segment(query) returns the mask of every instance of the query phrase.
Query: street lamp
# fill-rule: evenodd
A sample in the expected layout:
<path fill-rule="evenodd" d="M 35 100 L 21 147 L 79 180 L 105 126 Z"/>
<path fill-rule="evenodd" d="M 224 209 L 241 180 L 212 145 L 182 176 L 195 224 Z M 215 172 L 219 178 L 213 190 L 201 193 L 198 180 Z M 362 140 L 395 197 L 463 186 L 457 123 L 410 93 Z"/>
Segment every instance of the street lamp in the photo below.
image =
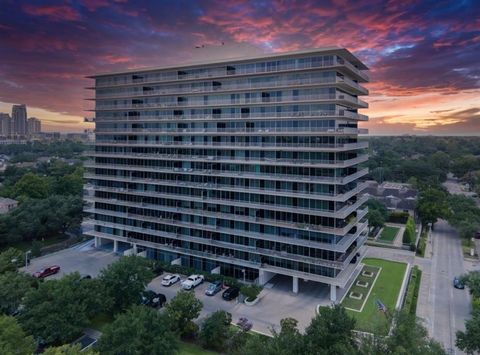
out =
<path fill-rule="evenodd" d="M 244 269 L 241 270 L 243 274 L 243 280 L 245 284 L 246 281 L 246 270 Z"/>
<path fill-rule="evenodd" d="M 27 267 L 28 263 L 28 255 L 31 254 L 31 250 L 27 250 L 29 251 L 26 251 L 25 256 L 25 267 Z"/>

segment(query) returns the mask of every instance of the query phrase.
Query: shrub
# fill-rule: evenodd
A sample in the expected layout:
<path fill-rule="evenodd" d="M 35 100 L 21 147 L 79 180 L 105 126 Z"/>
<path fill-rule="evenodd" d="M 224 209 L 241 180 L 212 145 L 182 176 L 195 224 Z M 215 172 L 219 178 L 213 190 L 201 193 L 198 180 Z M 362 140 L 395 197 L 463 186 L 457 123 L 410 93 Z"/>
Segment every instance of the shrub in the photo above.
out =
<path fill-rule="evenodd" d="M 406 224 L 405 229 L 405 231 L 403 237 L 403 243 L 406 244 L 410 244 L 415 242 L 415 225 L 414 221 L 412 217 L 409 217 Z"/>
<path fill-rule="evenodd" d="M 247 301 L 251 301 L 255 300 L 259 293 L 261 292 L 262 288 L 261 286 L 255 285 L 242 285 L 240 291 L 246 298 Z"/>
<path fill-rule="evenodd" d="M 416 315 L 416 309 L 418 297 L 420 286 L 422 272 L 417 266 L 413 266 L 411 276 L 410 278 L 406 296 L 405 295 L 404 307 L 405 311 L 412 315 Z"/>

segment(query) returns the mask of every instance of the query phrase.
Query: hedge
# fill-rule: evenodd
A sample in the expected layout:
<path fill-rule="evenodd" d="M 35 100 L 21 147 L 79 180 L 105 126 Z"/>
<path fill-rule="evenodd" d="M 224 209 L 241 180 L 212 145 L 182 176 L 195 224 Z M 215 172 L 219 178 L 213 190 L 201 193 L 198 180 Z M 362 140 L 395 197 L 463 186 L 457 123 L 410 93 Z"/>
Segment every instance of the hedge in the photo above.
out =
<path fill-rule="evenodd" d="M 405 229 L 405 231 L 403 235 L 403 244 L 410 244 L 415 242 L 415 225 L 414 221 L 412 217 L 409 217 L 406 224 Z"/>
<path fill-rule="evenodd" d="M 387 219 L 388 222 L 394 223 L 405 224 L 410 216 L 411 215 L 407 212 L 399 212 L 395 211 L 390 213 Z"/>
<path fill-rule="evenodd" d="M 413 266 L 406 295 L 403 308 L 410 314 L 414 315 L 416 314 L 416 310 L 420 285 L 421 280 L 422 272 L 417 266 Z"/>

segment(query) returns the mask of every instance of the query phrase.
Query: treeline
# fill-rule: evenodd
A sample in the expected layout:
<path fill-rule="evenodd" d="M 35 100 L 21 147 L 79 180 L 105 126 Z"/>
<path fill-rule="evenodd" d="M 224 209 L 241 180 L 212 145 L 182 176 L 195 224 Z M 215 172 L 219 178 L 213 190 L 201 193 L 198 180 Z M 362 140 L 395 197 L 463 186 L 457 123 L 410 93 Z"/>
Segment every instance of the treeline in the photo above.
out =
<path fill-rule="evenodd" d="M 459 178 L 464 179 L 475 187 L 480 187 L 480 137 L 434 137 L 403 136 L 399 137 L 368 137 L 370 155 L 368 163 L 371 178 L 379 182 L 388 181 L 408 182 L 420 185 L 438 185 L 445 181 L 449 171 Z"/>
<path fill-rule="evenodd" d="M 28 161 L 33 162 L 39 157 L 49 157 L 72 158 L 81 154 L 86 149 L 86 145 L 80 142 L 71 140 L 63 140 L 65 141 L 45 142 L 30 142 L 26 144 L 16 144 L 0 145 L 0 154 L 4 154 L 10 157 L 10 162 L 26 162 Z"/>
<path fill-rule="evenodd" d="M 0 191 L 0 196 L 19 200 L 19 206 L 8 213 L 0 216 L 0 248 L 22 241 L 28 241 L 46 239 L 65 232 L 69 229 L 79 227 L 82 218 L 83 168 L 81 164 L 68 164 L 60 160 L 40 163 L 34 168 L 20 168 L 9 165 L 3 175 L 3 182 Z"/>

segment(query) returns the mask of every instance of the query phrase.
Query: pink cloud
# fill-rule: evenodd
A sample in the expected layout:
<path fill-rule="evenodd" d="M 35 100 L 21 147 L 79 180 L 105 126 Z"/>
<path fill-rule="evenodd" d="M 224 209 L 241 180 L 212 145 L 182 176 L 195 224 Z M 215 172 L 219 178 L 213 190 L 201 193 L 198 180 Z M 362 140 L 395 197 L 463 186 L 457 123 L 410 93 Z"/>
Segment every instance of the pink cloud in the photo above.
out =
<path fill-rule="evenodd" d="M 81 19 L 81 16 L 79 12 L 73 8 L 67 5 L 47 6 L 42 6 L 25 5 L 23 8 L 24 12 L 32 16 L 42 16 L 47 17 L 55 21 L 77 21 Z"/>

